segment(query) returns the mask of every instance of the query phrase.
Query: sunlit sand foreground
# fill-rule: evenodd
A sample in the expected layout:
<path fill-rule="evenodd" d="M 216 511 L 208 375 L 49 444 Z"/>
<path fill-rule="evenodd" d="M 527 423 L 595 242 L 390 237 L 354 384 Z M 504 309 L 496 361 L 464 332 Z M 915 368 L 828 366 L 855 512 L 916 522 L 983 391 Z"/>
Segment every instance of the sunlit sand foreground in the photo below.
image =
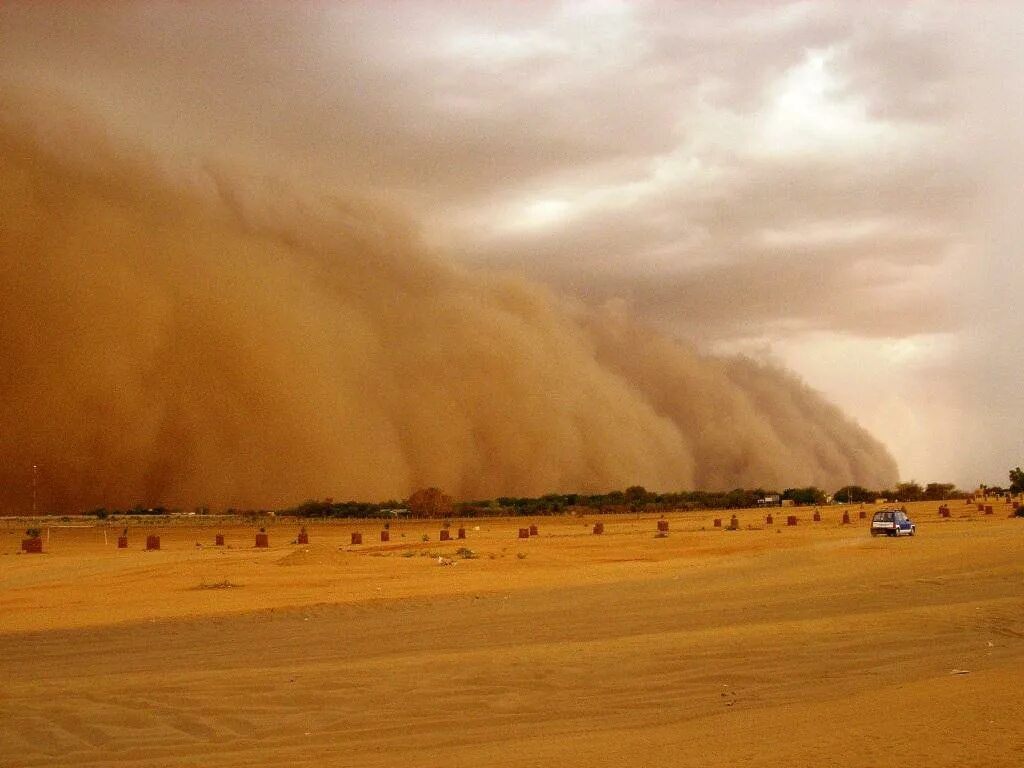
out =
<path fill-rule="evenodd" d="M 33 766 L 1019 766 L 1024 764 L 1024 520 L 1009 519 L 1001 506 L 989 517 L 956 502 L 951 520 L 940 520 L 935 505 L 910 505 L 919 529 L 916 538 L 870 538 L 866 519 L 840 525 L 841 508 L 826 508 L 818 524 L 804 508 L 798 526 L 765 525 L 764 511 L 739 511 L 740 531 L 712 527 L 712 512 L 669 514 L 669 535 L 658 539 L 655 515 L 605 517 L 605 534 L 592 534 L 593 518 L 486 519 L 466 522 L 466 541 L 439 542 L 439 523 L 407 520 L 391 525 L 391 543 L 379 544 L 379 521 L 308 522 L 310 544 L 292 544 L 300 526 L 292 520 L 268 524 L 270 548 L 254 548 L 255 527 L 196 519 L 173 525 L 131 527 L 127 549 L 115 546 L 122 523 L 104 527 L 50 527 L 44 554 L 17 554 L 23 527 L 0 529 L 0 766 Z M 143 551 L 147 533 L 161 536 L 160 551 Z M 539 535 L 519 540 L 517 530 L 533 522 Z M 363 533 L 363 545 L 350 544 L 353 530 Z"/>

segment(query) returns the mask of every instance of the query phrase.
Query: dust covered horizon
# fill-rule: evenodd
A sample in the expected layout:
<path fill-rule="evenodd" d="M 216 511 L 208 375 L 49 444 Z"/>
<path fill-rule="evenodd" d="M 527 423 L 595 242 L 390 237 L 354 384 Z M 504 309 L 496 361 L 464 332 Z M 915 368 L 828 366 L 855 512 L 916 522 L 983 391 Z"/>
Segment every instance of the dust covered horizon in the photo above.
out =
<path fill-rule="evenodd" d="M 646 328 L 615 302 L 591 309 L 515 276 L 448 265 L 421 248 L 412 222 L 353 191 L 309 192 L 273 177 L 254 179 L 228 166 L 174 167 L 55 100 L 42 108 L 9 91 L 0 108 L 0 362 L 0 512 L 24 512 L 31 502 L 32 464 L 39 464 L 40 507 L 57 511 L 132 505 L 275 507 L 310 498 L 403 498 L 419 487 L 434 485 L 459 498 L 609 490 L 639 484 L 654 489 L 863 485 L 882 488 L 898 481 L 895 460 L 877 440 L 789 372 L 746 359 L 710 356 Z"/>

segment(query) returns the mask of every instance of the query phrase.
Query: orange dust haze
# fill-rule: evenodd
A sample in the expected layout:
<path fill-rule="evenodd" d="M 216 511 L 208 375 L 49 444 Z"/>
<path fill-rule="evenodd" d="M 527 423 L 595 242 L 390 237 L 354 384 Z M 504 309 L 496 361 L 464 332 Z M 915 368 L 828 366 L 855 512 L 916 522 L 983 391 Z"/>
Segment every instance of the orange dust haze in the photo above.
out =
<path fill-rule="evenodd" d="M 645 329 L 614 304 L 593 311 L 522 280 L 448 266 L 422 250 L 410 226 L 393 212 L 349 193 L 313 196 L 274 181 L 254 181 L 224 168 L 193 172 L 158 162 L 55 105 L 27 110 L 16 93 L 4 93 L 0 115 L 0 508 L 11 514 L 30 510 L 34 463 L 41 512 L 133 505 L 276 507 L 311 498 L 401 499 L 420 486 L 437 485 L 459 498 L 619 488 L 636 483 L 655 489 L 815 485 L 831 490 L 849 482 L 880 488 L 897 480 L 895 461 L 877 441 L 790 374 L 746 360 L 711 357 Z"/>

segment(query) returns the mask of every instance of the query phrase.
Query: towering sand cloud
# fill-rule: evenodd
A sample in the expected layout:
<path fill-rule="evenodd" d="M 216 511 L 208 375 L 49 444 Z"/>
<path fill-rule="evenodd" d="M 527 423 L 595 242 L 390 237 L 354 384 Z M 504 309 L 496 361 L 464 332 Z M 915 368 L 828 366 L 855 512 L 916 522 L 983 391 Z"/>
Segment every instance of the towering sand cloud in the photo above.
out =
<path fill-rule="evenodd" d="M 379 499 L 406 495 L 418 486 L 437 484 L 459 497 L 606 489 L 636 483 L 661 489 L 814 483 L 831 489 L 848 481 L 878 487 L 897 480 L 896 464 L 881 445 L 789 374 L 744 360 L 711 358 L 644 329 L 614 305 L 596 313 L 522 280 L 444 265 L 420 248 L 411 227 L 393 212 L 354 198 L 307 194 L 274 182 L 246 180 L 228 170 L 170 168 L 51 102 L 45 111 L 9 90 L 3 94 L 0 135 L 0 510 L 22 512 L 30 504 L 32 465 L 38 463 L 40 503 L 50 510 L 133 504 L 272 506 L 325 496 Z"/>

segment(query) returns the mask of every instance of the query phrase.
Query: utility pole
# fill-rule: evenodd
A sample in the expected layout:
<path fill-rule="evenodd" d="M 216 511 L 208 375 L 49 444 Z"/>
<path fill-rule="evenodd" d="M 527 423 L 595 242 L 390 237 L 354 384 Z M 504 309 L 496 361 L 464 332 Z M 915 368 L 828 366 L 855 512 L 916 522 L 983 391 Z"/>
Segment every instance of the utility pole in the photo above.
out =
<path fill-rule="evenodd" d="M 32 515 L 35 516 L 37 512 L 37 496 L 38 474 L 38 470 L 39 468 L 37 464 L 32 464 Z"/>

